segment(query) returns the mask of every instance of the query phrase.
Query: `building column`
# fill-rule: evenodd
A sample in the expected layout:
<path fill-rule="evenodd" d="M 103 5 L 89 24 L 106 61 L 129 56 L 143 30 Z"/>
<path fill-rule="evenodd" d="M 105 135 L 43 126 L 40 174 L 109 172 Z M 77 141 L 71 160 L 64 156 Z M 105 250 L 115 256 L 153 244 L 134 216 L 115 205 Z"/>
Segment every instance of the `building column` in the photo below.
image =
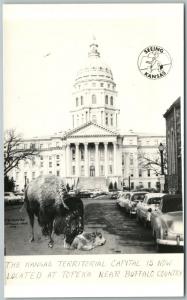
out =
<path fill-rule="evenodd" d="M 76 171 L 75 169 L 76 172 L 75 173 L 78 178 L 79 176 L 79 170 L 80 172 L 79 168 L 80 170 L 79 154 L 79 143 L 77 143 L 75 144 L 76 148 L 75 154 L 76 156 L 76 161 L 75 159 L 76 163 Z"/>
<path fill-rule="evenodd" d="M 95 176 L 99 176 L 99 164 L 98 149 L 99 143 L 95 143 Z"/>
<path fill-rule="evenodd" d="M 70 176 L 70 144 L 66 144 L 66 175 L 67 177 Z"/>
<path fill-rule="evenodd" d="M 108 176 L 108 161 L 107 160 L 108 156 L 108 152 L 107 154 L 108 150 L 108 143 L 104 143 L 104 158 L 105 156 L 104 161 L 105 163 L 104 164 L 105 176 Z"/>
<path fill-rule="evenodd" d="M 85 176 L 88 177 L 89 176 L 88 173 L 88 143 L 84 143 L 84 147 L 85 155 L 84 154 L 85 161 L 85 165 L 84 163 L 85 167 Z"/>
<path fill-rule="evenodd" d="M 114 169 L 113 173 L 115 177 L 117 175 L 116 172 L 116 166 L 117 152 L 117 145 L 115 141 L 113 144 L 113 157 Z"/>

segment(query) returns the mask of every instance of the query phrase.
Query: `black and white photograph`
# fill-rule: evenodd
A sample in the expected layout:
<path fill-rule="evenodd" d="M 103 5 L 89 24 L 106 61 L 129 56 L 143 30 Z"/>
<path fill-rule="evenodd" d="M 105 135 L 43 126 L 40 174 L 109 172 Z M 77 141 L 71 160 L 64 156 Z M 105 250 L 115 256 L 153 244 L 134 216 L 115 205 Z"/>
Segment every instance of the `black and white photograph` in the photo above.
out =
<path fill-rule="evenodd" d="M 171 280 L 177 276 L 180 287 L 178 290 L 161 289 L 158 296 L 181 295 L 183 290 L 184 219 L 183 176 L 183 150 L 184 140 L 183 111 L 184 69 L 183 4 L 79 4 L 33 5 L 4 5 L 4 204 L 5 260 L 7 264 L 6 280 L 7 284 L 7 295 L 14 296 L 10 291 L 13 278 L 21 282 L 23 275 L 11 275 L 9 266 L 16 267 L 14 261 L 45 257 L 46 261 L 61 257 L 65 261 L 69 259 L 99 259 L 103 256 L 107 259 L 113 258 L 111 265 L 118 267 L 117 261 L 126 257 L 148 259 L 149 257 L 172 259 L 180 259 L 179 268 L 166 273 L 156 272 L 160 280 Z M 119 262 L 122 270 L 108 277 L 118 277 L 121 284 L 127 275 Z M 141 268 L 140 264 L 133 262 L 129 266 Z M 130 296 L 137 296 L 136 291 L 131 291 Z M 17 288 L 15 295 L 20 295 Z M 150 277 L 142 273 L 140 276 Z"/>

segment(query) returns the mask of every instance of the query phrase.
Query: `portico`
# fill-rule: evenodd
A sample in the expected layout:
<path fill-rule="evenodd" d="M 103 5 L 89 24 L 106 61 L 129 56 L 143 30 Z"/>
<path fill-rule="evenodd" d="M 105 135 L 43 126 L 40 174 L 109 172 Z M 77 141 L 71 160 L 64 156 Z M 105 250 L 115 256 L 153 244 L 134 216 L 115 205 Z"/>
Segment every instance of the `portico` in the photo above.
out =
<path fill-rule="evenodd" d="M 66 176 L 69 177 L 96 177 L 103 176 L 107 177 L 108 175 L 113 176 L 117 176 L 117 170 L 116 161 L 115 157 L 117 149 L 117 141 L 109 142 L 94 142 L 92 141 L 84 142 L 80 140 L 78 141 L 72 141 L 66 144 Z"/>

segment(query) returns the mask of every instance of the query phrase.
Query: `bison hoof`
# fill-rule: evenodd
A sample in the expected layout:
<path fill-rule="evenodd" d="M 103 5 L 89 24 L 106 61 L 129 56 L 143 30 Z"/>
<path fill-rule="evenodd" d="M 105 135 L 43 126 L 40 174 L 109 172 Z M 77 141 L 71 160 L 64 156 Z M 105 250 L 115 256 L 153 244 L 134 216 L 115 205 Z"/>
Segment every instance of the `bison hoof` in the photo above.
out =
<path fill-rule="evenodd" d="M 51 241 L 48 243 L 48 247 L 52 248 L 54 243 L 55 242 Z"/>
<path fill-rule="evenodd" d="M 29 241 L 30 243 L 34 241 L 34 237 L 31 237 Z"/>

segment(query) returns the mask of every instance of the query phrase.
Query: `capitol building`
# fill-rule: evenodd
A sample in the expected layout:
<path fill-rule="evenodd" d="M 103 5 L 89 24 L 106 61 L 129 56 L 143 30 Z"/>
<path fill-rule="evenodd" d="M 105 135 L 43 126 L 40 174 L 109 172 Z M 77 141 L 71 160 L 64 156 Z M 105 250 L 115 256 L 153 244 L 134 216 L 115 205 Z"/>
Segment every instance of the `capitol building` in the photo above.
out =
<path fill-rule="evenodd" d="M 65 181 L 70 187 L 82 189 L 98 189 L 107 190 L 111 184 L 119 189 L 130 186 L 132 190 L 139 186 L 146 188 L 156 188 L 159 184 L 160 176 L 151 170 L 141 168 L 140 159 L 142 154 L 155 158 L 158 154 L 158 147 L 160 143 L 165 144 L 165 136 L 142 133 L 136 133 L 131 130 L 126 132 L 121 132 L 118 126 L 120 115 L 120 110 L 118 106 L 116 85 L 110 67 L 101 59 L 97 43 L 94 38 L 89 47 L 88 56 L 87 60 L 84 66 L 80 68 L 76 75 L 73 87 L 72 106 L 71 112 L 72 124 L 72 129 L 65 132 L 62 131 L 51 136 L 43 137 L 37 137 L 30 139 L 24 139 L 19 147 L 26 149 L 30 147 L 34 147 L 39 150 L 39 154 L 29 160 L 22 161 L 18 168 L 12 170 L 9 176 L 13 176 L 18 190 L 23 189 L 25 184 L 42 174 L 53 174 L 63 177 Z"/>

